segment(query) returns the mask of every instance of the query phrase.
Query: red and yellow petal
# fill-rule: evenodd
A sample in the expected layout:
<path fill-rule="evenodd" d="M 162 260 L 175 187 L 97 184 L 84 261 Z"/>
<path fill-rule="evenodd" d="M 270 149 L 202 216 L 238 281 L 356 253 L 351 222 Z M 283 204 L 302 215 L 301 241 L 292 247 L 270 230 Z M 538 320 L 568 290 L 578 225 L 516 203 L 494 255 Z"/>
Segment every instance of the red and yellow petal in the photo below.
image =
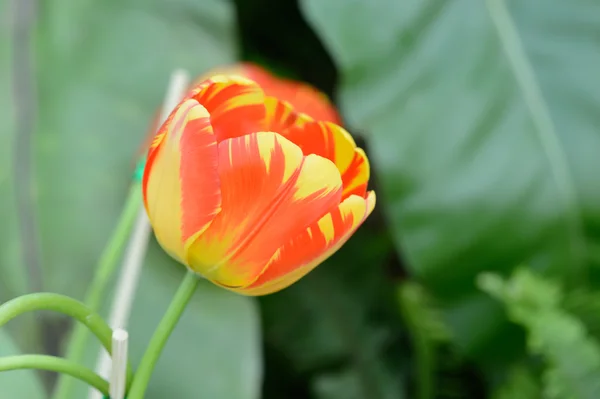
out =
<path fill-rule="evenodd" d="M 237 289 L 234 291 L 247 295 L 266 295 L 280 290 L 289 286 L 304 276 L 336 252 L 351 236 L 374 209 L 376 198 L 374 192 L 370 192 L 366 198 L 354 195 L 347 198 L 335 209 L 308 227 L 300 234 L 287 242 L 277 250 L 269 262 L 263 273 L 249 286 Z"/>
<path fill-rule="evenodd" d="M 210 116 L 207 110 L 196 101 L 191 99 L 184 101 L 172 112 L 151 146 L 144 172 L 142 187 L 145 206 L 158 241 L 167 253 L 182 262 L 185 260 L 184 243 L 190 236 L 196 235 L 207 228 L 221 208 L 221 197 L 218 170 L 218 151 L 216 138 L 210 123 Z"/>
<path fill-rule="evenodd" d="M 253 81 L 237 75 L 216 75 L 205 81 L 194 89 L 188 97 L 196 100 L 208 110 L 213 128 L 218 142 L 231 138 L 240 137 L 244 135 L 261 131 L 265 118 L 265 98 L 263 90 Z"/>
<path fill-rule="evenodd" d="M 307 115 L 316 120 L 328 121 L 341 124 L 341 119 L 335 108 L 329 100 L 326 95 L 315 88 L 305 83 L 279 77 L 256 65 L 245 63 L 242 67 L 244 75 L 258 83 L 263 89 L 266 95 L 275 97 L 288 102 L 293 106 L 295 110 Z"/>
<path fill-rule="evenodd" d="M 370 165 L 367 157 L 364 151 L 360 148 L 356 148 L 354 152 L 354 157 L 349 167 L 342 175 L 342 180 L 344 189 L 343 193 L 343 197 L 346 198 L 351 195 L 358 195 L 362 197 L 366 195 L 368 183 L 370 176 Z"/>
<path fill-rule="evenodd" d="M 230 287 L 246 286 L 256 279 L 277 249 L 289 237 L 293 237 L 326 214 L 340 203 L 342 190 L 341 177 L 333 162 L 315 155 L 304 157 L 299 147 L 276 133 L 260 132 L 255 134 L 227 140 L 219 144 L 219 175 L 222 186 L 222 210 L 206 231 L 186 246 L 188 267 L 220 285 Z"/>
<path fill-rule="evenodd" d="M 312 120 L 309 116 L 296 112 L 292 106 L 288 102 L 272 97 L 265 97 L 265 110 L 266 112 L 263 130 L 273 132 L 282 132 L 287 129 L 297 126 L 300 127 Z"/>
<path fill-rule="evenodd" d="M 326 95 L 313 87 L 303 83 L 291 81 L 286 81 L 283 87 L 269 90 L 265 87 L 265 92 L 270 95 L 285 99 L 291 103 L 297 111 L 301 112 L 310 116 L 316 120 L 327 121 L 342 125 L 341 119 L 335 108 Z"/>
<path fill-rule="evenodd" d="M 343 198 L 347 198 L 349 195 L 362 193 L 363 198 L 366 193 L 366 185 L 369 178 L 370 170 L 368 161 L 363 150 L 358 148 L 350 134 L 343 128 L 330 122 L 310 121 L 301 125 L 297 125 L 283 131 L 283 135 L 299 146 L 305 154 L 316 154 L 329 159 L 335 163 L 342 177 L 344 187 Z"/>

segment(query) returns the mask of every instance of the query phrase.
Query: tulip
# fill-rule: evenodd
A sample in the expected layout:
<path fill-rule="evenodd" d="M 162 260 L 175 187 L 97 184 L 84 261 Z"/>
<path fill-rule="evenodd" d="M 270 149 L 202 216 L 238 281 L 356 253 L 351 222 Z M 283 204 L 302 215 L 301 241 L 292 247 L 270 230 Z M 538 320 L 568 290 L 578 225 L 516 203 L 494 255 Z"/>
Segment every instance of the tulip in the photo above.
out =
<path fill-rule="evenodd" d="M 191 270 L 222 287 L 246 295 L 263 295 L 273 293 L 294 283 L 336 252 L 371 213 L 375 205 L 375 193 L 366 191 L 370 172 L 368 159 L 346 130 L 331 122 L 317 120 L 295 110 L 289 103 L 268 95 L 252 80 L 237 75 L 218 75 L 205 80 L 190 92 L 173 111 L 159 130 L 149 149 L 142 182 L 144 203 L 158 242 L 167 253 Z"/>

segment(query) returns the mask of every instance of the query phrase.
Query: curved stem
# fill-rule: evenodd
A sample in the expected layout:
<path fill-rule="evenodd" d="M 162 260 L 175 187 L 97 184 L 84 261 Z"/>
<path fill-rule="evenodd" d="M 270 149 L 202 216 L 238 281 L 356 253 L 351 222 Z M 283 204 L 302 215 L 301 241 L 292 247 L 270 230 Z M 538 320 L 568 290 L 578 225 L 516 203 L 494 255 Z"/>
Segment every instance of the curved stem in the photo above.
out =
<path fill-rule="evenodd" d="M 70 297 L 53 293 L 34 293 L 21 296 L 7 302 L 0 306 L 0 327 L 16 317 L 24 313 L 37 310 L 47 310 L 59 312 L 74 318 L 80 322 L 96 335 L 106 350 L 110 352 L 112 330 L 100 316 L 82 303 Z"/>
<path fill-rule="evenodd" d="M 192 272 L 188 272 L 179 287 L 170 305 L 155 331 L 141 360 L 130 389 L 127 395 L 127 399 L 143 399 L 148 384 L 155 366 L 168 339 L 184 311 L 196 288 L 199 280 L 197 276 Z"/>
<path fill-rule="evenodd" d="M 141 201 L 141 184 L 136 181 L 131 187 L 117 225 L 106 247 L 103 252 L 96 268 L 96 272 L 87 293 L 84 301 L 91 310 L 97 311 L 100 306 L 109 282 L 119 264 L 119 259 L 128 240 L 130 232 L 135 221 Z M 66 350 L 65 357 L 70 360 L 78 362 L 82 359 L 86 348 L 89 330 L 82 324 L 75 325 Z M 59 378 L 53 398 L 67 398 L 73 382 L 71 379 Z"/>
<path fill-rule="evenodd" d="M 82 324 L 97 337 L 102 345 L 109 353 L 111 352 L 112 330 L 104 320 L 98 314 L 82 303 L 70 297 L 53 293 L 34 293 L 18 297 L 5 303 L 0 306 L 0 327 L 21 314 L 37 310 L 46 310 L 58 312 L 74 318 Z M 128 370 L 128 380 L 131 380 L 132 372 L 130 367 Z"/>
<path fill-rule="evenodd" d="M 58 357 L 43 355 L 19 355 L 17 356 L 0 357 L 0 372 L 21 369 L 41 369 L 66 374 L 82 381 L 97 389 L 104 395 L 108 396 L 109 392 L 109 386 L 106 380 L 101 377 L 88 368 L 79 365 L 73 362 Z"/>

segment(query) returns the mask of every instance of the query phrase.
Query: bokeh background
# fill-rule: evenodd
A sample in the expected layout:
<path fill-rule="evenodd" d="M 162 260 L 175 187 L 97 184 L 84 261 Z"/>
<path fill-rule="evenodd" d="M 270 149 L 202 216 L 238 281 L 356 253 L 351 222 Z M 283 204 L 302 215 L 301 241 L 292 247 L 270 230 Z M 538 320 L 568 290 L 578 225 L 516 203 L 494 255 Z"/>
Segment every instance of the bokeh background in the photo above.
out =
<path fill-rule="evenodd" d="M 137 156 L 174 68 L 184 68 L 196 76 L 218 65 L 244 60 L 254 61 L 283 76 L 309 82 L 328 94 L 340 109 L 347 126 L 370 155 L 378 201 L 376 211 L 345 247 L 311 274 L 285 291 L 258 299 L 238 296 L 203 282 L 161 357 L 147 398 L 264 399 L 401 399 L 405 398 L 596 399 L 600 396 L 600 17 L 598 0 L 68 0 L 0 0 L 0 302 L 31 291 L 54 291 L 82 299 L 124 201 Z M 184 272 L 152 242 L 130 322 L 132 361 L 138 360 Z M 0 354 L 35 353 L 61 354 L 72 324 L 56 313 L 21 317 L 0 330 Z M 55 381 L 51 374 L 23 371 L 0 374 L 0 398 L 44 399 Z M 98 345 L 89 346 L 87 364 L 93 368 Z M 74 398 L 85 398 L 86 388 L 80 384 Z"/>

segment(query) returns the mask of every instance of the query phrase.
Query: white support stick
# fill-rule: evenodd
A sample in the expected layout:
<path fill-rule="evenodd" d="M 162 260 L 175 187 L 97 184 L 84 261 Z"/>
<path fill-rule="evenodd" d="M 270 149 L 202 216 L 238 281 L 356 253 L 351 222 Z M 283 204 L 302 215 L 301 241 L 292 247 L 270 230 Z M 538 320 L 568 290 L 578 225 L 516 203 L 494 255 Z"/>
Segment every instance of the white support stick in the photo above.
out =
<path fill-rule="evenodd" d="M 143 204 L 140 203 L 137 219 L 124 256 L 110 315 L 109 324 L 112 328 L 126 329 L 129 317 L 147 248 L 151 228 Z M 190 81 L 190 75 L 184 70 L 175 70 L 171 76 L 169 84 L 161 112 L 161 125 L 168 116 L 186 92 Z M 96 367 L 97 374 L 107 378 L 111 368 L 111 359 L 105 351 L 101 350 Z M 94 389 L 90 389 L 88 399 L 102 399 L 100 393 Z M 112 387 L 112 379 L 110 382 Z"/>
<path fill-rule="evenodd" d="M 124 330 L 118 328 L 114 330 L 112 337 L 112 363 L 110 377 L 109 389 L 110 399 L 124 399 L 126 386 L 126 377 L 128 354 L 128 333 Z"/>

